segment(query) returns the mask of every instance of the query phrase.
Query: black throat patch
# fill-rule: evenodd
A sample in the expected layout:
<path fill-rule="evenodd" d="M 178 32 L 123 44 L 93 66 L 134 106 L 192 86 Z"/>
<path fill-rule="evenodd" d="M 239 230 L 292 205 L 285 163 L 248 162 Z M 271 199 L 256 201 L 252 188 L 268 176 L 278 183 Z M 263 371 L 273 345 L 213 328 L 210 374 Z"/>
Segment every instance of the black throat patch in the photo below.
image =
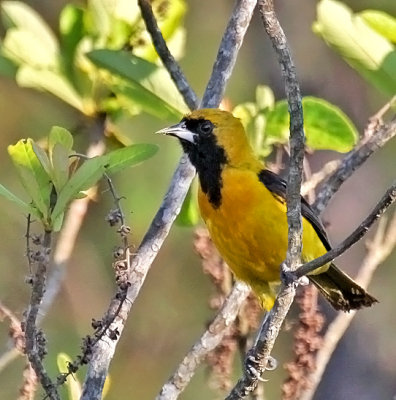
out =
<path fill-rule="evenodd" d="M 227 162 L 227 158 L 224 148 L 218 145 L 212 128 L 211 132 L 201 130 L 203 125 L 209 122 L 204 119 L 185 119 L 187 129 L 195 134 L 195 142 L 193 143 L 184 140 L 180 140 L 183 149 L 196 169 L 198 174 L 202 190 L 208 197 L 208 199 L 214 208 L 218 208 L 221 204 L 222 198 L 221 194 L 222 184 L 222 180 L 221 173 L 224 166 Z"/>

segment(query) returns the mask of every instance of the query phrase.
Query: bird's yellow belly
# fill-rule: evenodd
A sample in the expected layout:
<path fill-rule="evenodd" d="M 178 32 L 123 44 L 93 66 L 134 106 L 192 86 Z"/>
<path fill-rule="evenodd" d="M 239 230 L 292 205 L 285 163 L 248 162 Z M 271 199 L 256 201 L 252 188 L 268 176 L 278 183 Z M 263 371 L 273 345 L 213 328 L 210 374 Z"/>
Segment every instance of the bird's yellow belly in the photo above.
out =
<path fill-rule="evenodd" d="M 247 282 L 254 288 L 264 283 L 276 282 L 280 280 L 280 264 L 286 258 L 288 232 L 286 212 L 286 205 L 275 197 L 258 179 L 257 174 L 251 171 L 228 168 L 222 174 L 223 184 L 221 192 L 222 196 L 221 206 L 216 209 L 212 207 L 204 193 L 199 192 L 199 201 L 201 213 L 214 243 L 225 260 L 238 278 Z M 303 219 L 303 244 L 302 259 L 310 260 L 325 253 L 325 249 L 309 222 Z"/>

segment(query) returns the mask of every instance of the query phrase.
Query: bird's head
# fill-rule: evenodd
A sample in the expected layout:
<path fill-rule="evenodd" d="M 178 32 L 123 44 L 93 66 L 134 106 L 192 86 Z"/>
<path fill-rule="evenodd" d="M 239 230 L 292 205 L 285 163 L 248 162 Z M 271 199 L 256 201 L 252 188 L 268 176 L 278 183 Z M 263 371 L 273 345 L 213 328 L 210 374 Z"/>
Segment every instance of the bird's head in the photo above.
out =
<path fill-rule="evenodd" d="M 187 115 L 177 124 L 161 130 L 157 132 L 173 136 L 178 138 L 185 152 L 196 167 L 200 164 L 205 163 L 210 163 L 217 159 L 224 163 L 234 166 L 238 166 L 256 161 L 242 125 L 239 119 L 234 117 L 230 112 L 217 109 L 200 109 L 194 111 Z"/>

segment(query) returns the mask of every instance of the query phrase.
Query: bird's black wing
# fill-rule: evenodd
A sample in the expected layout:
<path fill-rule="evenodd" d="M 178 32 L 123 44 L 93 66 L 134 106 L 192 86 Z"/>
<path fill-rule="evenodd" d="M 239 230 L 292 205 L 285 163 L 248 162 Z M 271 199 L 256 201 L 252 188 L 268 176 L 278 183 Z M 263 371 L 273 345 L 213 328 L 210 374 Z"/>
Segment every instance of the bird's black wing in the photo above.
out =
<path fill-rule="evenodd" d="M 263 169 L 258 175 L 259 179 L 274 196 L 280 201 L 285 202 L 286 200 L 286 181 L 281 178 L 273 172 Z M 331 248 L 327 234 L 323 225 L 319 217 L 315 213 L 311 207 L 305 199 L 301 196 L 301 210 L 302 216 L 308 220 L 313 227 L 327 250 L 330 250 Z"/>

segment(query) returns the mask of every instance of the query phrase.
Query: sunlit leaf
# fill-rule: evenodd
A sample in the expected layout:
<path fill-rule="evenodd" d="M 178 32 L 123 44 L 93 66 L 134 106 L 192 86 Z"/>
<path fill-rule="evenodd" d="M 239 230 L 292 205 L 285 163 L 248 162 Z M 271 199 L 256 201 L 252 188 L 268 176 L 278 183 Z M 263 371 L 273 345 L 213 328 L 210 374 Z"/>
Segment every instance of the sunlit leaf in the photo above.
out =
<path fill-rule="evenodd" d="M 391 42 L 371 28 L 361 16 L 353 14 L 349 8 L 340 2 L 333 0 L 323 0 L 318 3 L 317 10 L 317 20 L 313 26 L 314 32 L 321 36 L 328 45 L 343 57 L 348 64 L 355 69 L 368 81 L 388 96 L 396 94 L 396 52 L 394 47 Z"/>
<path fill-rule="evenodd" d="M 56 47 L 54 48 L 46 47 L 37 37 L 33 36 L 31 32 L 23 29 L 10 28 L 7 32 L 3 44 L 3 53 L 9 58 L 18 64 L 26 65 L 37 68 L 55 68 L 57 64 L 57 55 L 58 51 Z"/>
<path fill-rule="evenodd" d="M 133 145 L 115 150 L 105 155 L 100 157 L 103 158 L 106 169 L 106 173 L 113 174 L 118 172 L 128 167 L 136 165 L 150 158 L 158 151 L 158 147 L 153 144 L 133 144 Z"/>
<path fill-rule="evenodd" d="M 28 87 L 46 91 L 53 94 L 84 113 L 85 110 L 83 102 L 80 96 L 66 78 L 55 72 L 48 70 L 40 70 L 26 66 L 23 66 L 18 70 L 16 79 L 18 84 L 23 87 Z"/>
<path fill-rule="evenodd" d="M 31 214 L 39 218 L 41 218 L 41 214 L 37 212 L 37 209 L 31 206 L 15 195 L 2 185 L 0 183 L 0 195 L 6 198 L 12 202 L 16 204 L 26 213 Z"/>
<path fill-rule="evenodd" d="M 359 13 L 359 14 L 368 25 L 377 32 L 392 42 L 396 44 L 396 18 L 382 11 L 378 10 L 365 10 Z"/>
<path fill-rule="evenodd" d="M 273 107 L 275 103 L 275 99 L 274 94 L 271 88 L 265 85 L 258 85 L 256 89 L 256 102 L 258 110 L 262 110 L 269 109 Z"/>
<path fill-rule="evenodd" d="M 307 146 L 313 149 L 332 150 L 340 152 L 346 152 L 352 150 L 358 139 L 358 132 L 350 119 L 336 106 L 322 99 L 310 97 L 303 98 L 304 126 Z M 287 142 L 289 134 L 289 116 L 287 102 L 283 100 L 276 103 L 274 110 L 269 112 L 266 127 L 266 135 L 272 137 L 282 143 Z"/>
<path fill-rule="evenodd" d="M 164 103 L 163 107 L 172 108 L 175 110 L 175 114 L 182 114 L 189 111 L 180 94 L 171 80 L 167 71 L 163 68 L 123 51 L 115 51 L 102 49 L 93 51 L 88 54 L 89 59 L 98 66 L 104 68 L 126 80 L 134 92 L 142 92 L 141 97 L 156 97 L 156 98 Z"/>
<path fill-rule="evenodd" d="M 55 36 L 47 24 L 37 12 L 24 2 L 16 1 L 3 1 L 1 4 L 2 15 L 4 16 L 5 24 L 8 28 L 15 27 L 29 33 L 42 47 L 46 49 L 46 51 L 52 54 L 56 53 L 57 47 L 57 41 Z"/>
<path fill-rule="evenodd" d="M 14 145 L 8 146 L 8 151 L 14 164 L 17 169 L 20 180 L 25 189 L 31 198 L 34 204 L 41 213 L 45 220 L 47 219 L 50 206 L 50 196 L 52 188 L 50 177 L 41 164 L 33 149 L 32 145 L 33 141 L 30 139 L 22 139 Z"/>

